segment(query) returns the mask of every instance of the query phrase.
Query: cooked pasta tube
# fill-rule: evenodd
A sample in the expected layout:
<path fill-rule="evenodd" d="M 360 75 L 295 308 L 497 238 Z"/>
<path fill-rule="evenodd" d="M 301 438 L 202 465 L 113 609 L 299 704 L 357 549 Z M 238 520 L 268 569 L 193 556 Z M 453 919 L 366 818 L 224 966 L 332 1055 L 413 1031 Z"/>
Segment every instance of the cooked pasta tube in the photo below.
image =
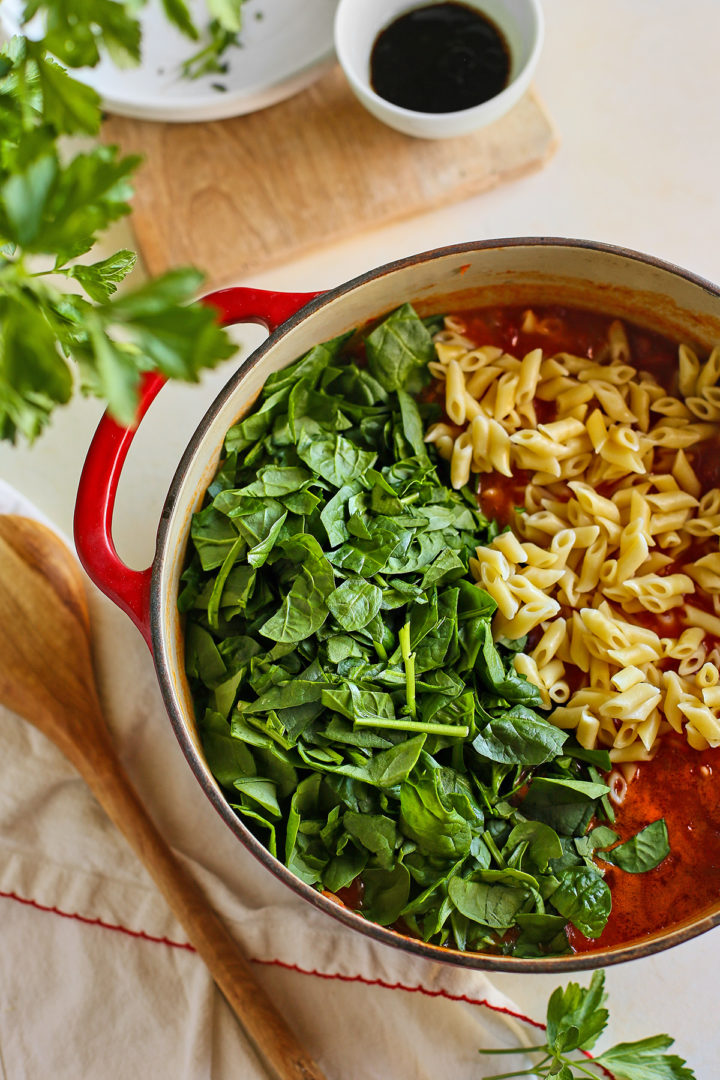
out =
<path fill-rule="evenodd" d="M 720 712 L 720 549 L 707 550 L 720 536 L 720 487 L 704 491 L 696 446 L 720 430 L 720 347 L 703 362 L 689 346 L 679 347 L 676 395 L 634 364 L 625 327 L 617 320 L 608 330 L 607 342 L 591 361 L 570 351 L 549 355 L 537 348 L 518 356 L 494 346 L 469 342 L 462 318 L 441 333 L 432 373 L 444 383 L 446 410 L 452 423 L 430 426 L 425 439 L 450 461 L 451 484 L 462 488 L 475 473 L 512 477 L 524 469 L 531 478 L 521 499 L 526 511 L 511 518 L 511 529 L 477 552 L 469 567 L 477 583 L 497 602 L 493 634 L 511 640 L 535 634 L 530 654 L 515 657 L 515 668 L 537 685 L 555 723 L 573 729 L 582 746 L 606 746 L 631 779 L 637 762 L 649 759 L 663 730 L 684 731 L 691 745 L 712 745 Z M 532 333 L 550 333 L 557 320 L 544 321 L 529 311 L 525 320 Z M 657 617 L 659 634 L 639 623 L 648 613 Z M 669 660 L 678 670 L 663 671 L 657 661 Z M 553 403 L 554 414 L 548 420 L 546 403 Z M 502 490 L 492 479 L 487 492 Z"/>

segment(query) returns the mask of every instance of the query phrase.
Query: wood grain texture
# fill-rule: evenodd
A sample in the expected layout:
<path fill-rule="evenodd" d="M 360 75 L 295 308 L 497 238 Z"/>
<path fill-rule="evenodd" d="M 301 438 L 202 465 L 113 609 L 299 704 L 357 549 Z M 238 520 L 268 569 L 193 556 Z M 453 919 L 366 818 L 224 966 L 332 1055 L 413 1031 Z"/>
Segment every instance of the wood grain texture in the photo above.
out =
<path fill-rule="evenodd" d="M 242 951 L 191 876 L 179 864 L 142 805 L 119 761 L 101 710 L 92 667 L 89 621 L 81 572 L 75 559 L 50 529 L 30 519 L 7 515 L 0 518 L 0 702 L 38 727 L 73 762 L 112 821 L 120 829 L 143 862 L 244 1028 L 272 1080 L 323 1080 L 323 1074 L 306 1053 L 257 981 Z"/>
<path fill-rule="evenodd" d="M 534 95 L 530 92 L 504 118 L 472 135 L 448 140 L 419 140 L 397 133 L 370 116 L 352 95 L 338 67 L 293 99 L 260 112 L 214 123 L 164 124 L 111 116 L 104 125 L 102 137 L 129 152 L 141 152 L 148 158 L 137 179 L 133 221 L 140 250 L 151 274 L 191 262 L 205 269 L 212 287 L 223 285 L 321 246 L 470 196 L 542 165 L 556 148 L 552 125 Z"/>

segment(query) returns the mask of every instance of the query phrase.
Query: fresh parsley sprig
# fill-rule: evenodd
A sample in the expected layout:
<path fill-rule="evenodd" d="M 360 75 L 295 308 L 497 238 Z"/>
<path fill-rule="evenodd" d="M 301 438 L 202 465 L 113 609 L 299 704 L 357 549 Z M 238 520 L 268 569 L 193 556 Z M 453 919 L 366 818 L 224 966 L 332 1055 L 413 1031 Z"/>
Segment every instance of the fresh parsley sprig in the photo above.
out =
<path fill-rule="evenodd" d="M 132 423 L 141 373 L 153 367 L 172 377 L 196 380 L 200 370 L 230 356 L 235 349 L 209 308 L 187 305 L 199 289 L 203 277 L 196 269 L 176 269 L 117 299 L 116 287 L 134 267 L 135 255 L 124 249 L 101 261 L 78 264 L 109 225 L 130 212 L 131 179 L 141 159 L 120 154 L 116 147 L 96 146 L 68 158 L 58 146 L 61 135 L 96 135 L 102 122 L 98 94 L 75 79 L 49 55 L 47 40 L 64 60 L 95 62 L 100 45 L 134 57 L 137 46 L 122 4 L 106 0 L 74 4 L 73 13 L 77 15 L 71 42 L 63 42 L 59 27 L 48 12 L 47 39 L 33 41 L 19 35 L 0 51 L 0 438 L 32 440 L 41 432 L 55 406 L 67 403 L 76 387 L 105 399 L 117 420 Z M 51 5 L 57 20 L 65 9 L 61 2 Z M 35 2 L 25 13 L 32 15 L 39 5 Z"/>
<path fill-rule="evenodd" d="M 665 1053 L 675 1041 L 665 1033 L 633 1042 L 620 1043 L 597 1056 L 578 1059 L 568 1055 L 591 1049 L 607 1026 L 609 1015 L 605 1006 L 604 973 L 595 971 L 588 988 L 584 988 L 574 982 L 555 990 L 548 1003 L 546 1042 L 542 1045 L 524 1049 L 523 1053 L 537 1053 L 544 1056 L 537 1064 L 526 1070 L 497 1074 L 485 1080 L 510 1080 L 515 1077 L 528 1076 L 558 1080 L 574 1080 L 586 1077 L 596 1078 L 609 1074 L 617 1080 L 696 1080 L 694 1073 L 680 1056 Z M 510 1049 L 480 1050 L 481 1054 L 518 1053 L 517 1048 Z"/>
<path fill-rule="evenodd" d="M 42 47 L 69 68 L 95 67 L 103 53 L 108 55 L 116 65 L 128 68 L 140 60 L 141 27 L 134 15 L 138 5 L 124 0 L 27 0 L 21 20 L 23 27 L 38 15 L 38 25 L 43 27 Z M 165 9 L 171 19 L 171 3 L 165 3 Z"/>
<path fill-rule="evenodd" d="M 69 68 L 94 67 L 105 53 L 119 67 L 130 67 L 140 61 L 141 27 L 136 14 L 147 0 L 27 0 L 24 10 L 23 24 L 40 13 L 44 27 L 43 43 L 46 49 Z M 242 23 L 242 9 L 246 0 L 205 0 L 209 18 L 204 30 L 198 29 L 185 0 L 161 0 L 167 20 L 191 41 L 203 40 L 202 49 L 181 66 L 179 73 L 186 77 L 195 78 L 200 75 L 228 69 L 222 58 L 230 47 L 238 44 Z"/>

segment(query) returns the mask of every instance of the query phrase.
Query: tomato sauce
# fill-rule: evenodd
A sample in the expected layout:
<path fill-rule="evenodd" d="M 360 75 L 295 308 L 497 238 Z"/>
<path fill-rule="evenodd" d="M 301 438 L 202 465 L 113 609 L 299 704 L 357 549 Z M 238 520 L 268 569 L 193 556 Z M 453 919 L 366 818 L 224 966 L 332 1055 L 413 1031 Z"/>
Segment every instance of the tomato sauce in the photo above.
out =
<path fill-rule="evenodd" d="M 566 351 L 595 361 L 606 346 L 608 326 L 612 320 L 606 315 L 555 305 L 532 308 L 538 319 L 534 330 L 522 330 L 527 307 L 509 307 L 482 309 L 460 313 L 458 317 L 466 324 L 465 336 L 477 344 L 497 346 L 518 357 L 536 348 L 542 348 L 547 356 Z M 658 334 L 623 322 L 629 342 L 632 358 L 632 365 L 641 371 L 647 371 L 666 387 L 669 394 L 675 393 L 677 380 L 677 344 Z"/>
<path fill-rule="evenodd" d="M 362 909 L 362 905 L 364 889 L 362 880 L 358 876 L 350 885 L 337 890 L 336 897 L 343 905 L 354 910 L 358 910 Z"/>
<path fill-rule="evenodd" d="M 481 474 L 477 494 L 481 509 L 488 519 L 498 521 L 504 528 L 512 521 L 516 508 L 522 508 L 524 504 L 524 493 L 531 474 L 522 470 L 517 470 L 511 479 L 495 471 Z"/>
<path fill-rule="evenodd" d="M 720 436 L 702 442 L 687 452 L 688 456 L 692 463 L 695 472 L 701 484 L 704 491 L 720 486 Z"/>
<path fill-rule="evenodd" d="M 567 930 L 573 951 L 582 952 L 604 949 L 637 939 L 688 919 L 720 900 L 720 749 L 701 751 L 692 750 L 681 736 L 674 734 L 664 737 L 655 760 L 640 765 L 618 813 L 614 829 L 624 841 L 654 820 L 665 818 L 671 852 L 656 869 L 640 874 L 631 874 L 609 866 L 605 876 L 612 893 L 612 914 L 600 938 L 590 940 L 571 927 Z"/>

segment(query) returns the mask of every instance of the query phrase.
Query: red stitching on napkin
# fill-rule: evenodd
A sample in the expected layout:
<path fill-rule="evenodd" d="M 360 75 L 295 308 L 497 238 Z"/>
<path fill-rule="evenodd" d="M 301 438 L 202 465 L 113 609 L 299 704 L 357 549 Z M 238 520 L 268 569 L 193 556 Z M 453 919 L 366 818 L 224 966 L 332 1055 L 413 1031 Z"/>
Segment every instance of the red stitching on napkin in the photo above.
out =
<path fill-rule="evenodd" d="M 347 975 L 339 973 L 326 973 L 277 960 L 267 960 L 253 959 L 255 963 L 267 966 L 276 966 L 305 975 L 309 975 L 328 980 L 335 979 L 346 982 L 358 982 L 368 985 L 374 985 L 393 990 L 401 990 L 412 993 L 419 993 L 429 997 L 443 997 L 450 1000 L 462 1002 L 476 1006 L 482 1006 L 520 1020 L 537 1028 L 544 1030 L 546 1025 L 531 1019 L 523 1014 L 498 1005 L 493 1005 L 485 999 L 476 999 L 463 995 L 453 994 L 443 989 L 431 990 L 421 986 L 410 986 L 400 983 L 389 983 L 381 979 L 370 979 L 360 975 Z"/>
<path fill-rule="evenodd" d="M 263 960 L 254 958 L 252 962 L 266 966 L 276 966 L 305 975 L 309 975 L 328 980 L 339 980 L 345 982 L 359 982 L 366 985 L 373 985 L 392 990 L 401 990 L 411 993 L 419 993 L 429 997 L 440 997 L 477 1006 L 481 1006 L 509 1016 L 541 1030 L 546 1030 L 546 1024 L 534 1020 L 521 1013 L 502 1006 L 494 1005 L 484 999 L 476 999 L 463 995 L 453 994 L 443 989 L 430 990 L 421 986 L 408 986 L 401 983 L 389 983 L 381 979 L 370 979 L 360 975 L 347 975 L 339 973 L 334 974 L 321 972 L 314 969 L 304 969 L 298 965 L 276 960 Z M 613 1080 L 612 1074 L 603 1066 L 597 1065 L 607 1077 Z M 592 1054 L 586 1050 L 580 1051 L 588 1060 L 594 1060 Z M 517 1052 L 521 1053 L 523 1048 L 519 1047 Z"/>
<path fill-rule="evenodd" d="M 250 958 L 253 963 L 264 966 L 275 966 L 301 974 L 315 977 L 326 980 L 337 980 L 345 982 L 356 982 L 366 985 L 373 985 L 392 990 L 400 990 L 410 993 L 419 993 L 429 997 L 442 997 L 450 1000 L 483 1007 L 509 1016 L 541 1030 L 545 1030 L 545 1025 L 528 1017 L 521 1013 L 501 1006 L 493 1005 L 485 999 L 476 999 L 463 995 L 453 994 L 443 989 L 431 990 L 421 986 L 410 986 L 400 983 L 390 983 L 380 979 L 370 979 L 360 975 L 347 975 L 340 973 L 327 973 L 302 967 L 275 959 L 270 960 Z M 188 943 L 174 941 L 165 937 L 155 936 L 95 918 L 86 917 L 76 913 L 65 912 L 53 906 L 44 905 L 32 899 L 22 897 L 12 892 L 0 891 L 0 898 L 11 899 L 38 910 L 55 914 L 63 918 L 72 919 L 88 925 L 93 925 L 124 934 L 131 937 L 196 953 L 195 948 Z M 612 1075 L 604 1067 L 599 1066 L 605 1074 L 612 1080 Z M 592 1061 L 593 1055 L 587 1051 L 581 1052 Z"/>
<path fill-rule="evenodd" d="M 161 943 L 171 947 L 184 949 L 193 952 L 197 952 L 190 943 L 177 942 L 164 937 L 153 936 L 142 931 L 137 931 L 115 924 L 111 924 L 100 919 L 83 916 L 77 913 L 65 912 L 53 906 L 44 905 L 32 899 L 24 898 L 14 893 L 0 891 L 0 897 L 7 898 L 42 911 L 53 913 L 61 917 L 75 920 L 88 925 L 96 925 L 111 930 L 123 933 L 132 937 L 157 943 Z"/>
<path fill-rule="evenodd" d="M 368 985 L 377 985 L 386 989 L 397 989 L 409 992 L 420 993 L 430 997 L 443 997 L 477 1006 L 483 1006 L 510 1016 L 542 1029 L 544 1025 L 532 1020 L 520 1013 L 498 1006 L 493 1005 L 484 999 L 475 999 L 462 995 L 454 995 L 442 989 L 430 990 L 420 986 L 407 986 L 401 983 L 389 983 L 380 979 L 372 980 L 360 975 L 351 975 L 327 973 L 308 969 L 278 960 L 251 958 L 251 962 L 266 966 L 277 966 L 304 975 L 309 975 L 328 980 L 335 979 L 346 982 L 358 982 Z M 150 935 L 142 931 L 137 931 L 101 920 L 63 911 L 53 906 L 44 905 L 32 899 L 28 899 L 11 892 L 0 891 L 0 897 L 10 899 L 39 910 L 52 913 L 64 918 L 73 919 L 88 925 L 94 925 L 125 934 L 132 937 L 194 952 L 194 947 L 188 943 L 177 942 L 167 938 Z"/>

